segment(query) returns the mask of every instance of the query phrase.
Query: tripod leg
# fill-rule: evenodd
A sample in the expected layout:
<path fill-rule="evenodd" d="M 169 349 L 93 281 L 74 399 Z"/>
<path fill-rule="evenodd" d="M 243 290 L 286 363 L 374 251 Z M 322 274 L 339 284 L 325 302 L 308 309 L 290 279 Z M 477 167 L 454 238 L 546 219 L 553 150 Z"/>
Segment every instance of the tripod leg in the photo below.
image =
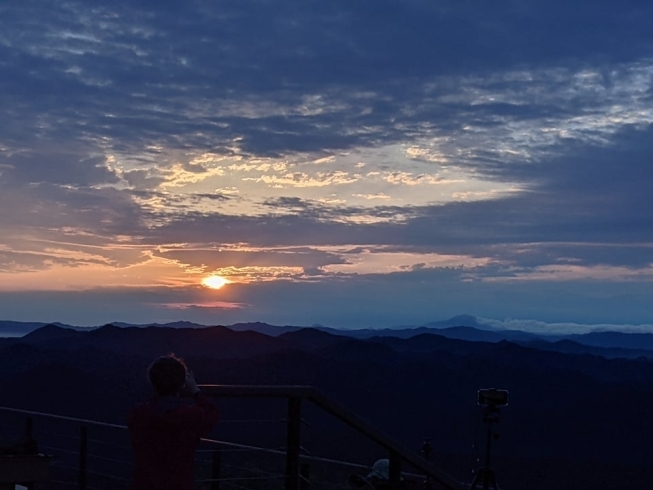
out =
<path fill-rule="evenodd" d="M 474 478 L 470 487 L 470 490 L 475 490 L 481 481 L 481 490 L 488 490 L 492 487 L 494 490 L 498 490 L 494 476 L 493 471 L 489 468 L 482 467 L 478 470 Z"/>
<path fill-rule="evenodd" d="M 482 490 L 490 490 L 490 488 L 497 490 L 496 479 L 495 481 L 493 470 L 490 468 L 483 468 L 483 479 L 482 477 L 483 483 Z"/>
<path fill-rule="evenodd" d="M 470 490 L 475 490 L 477 487 L 478 482 L 480 481 L 483 470 L 484 469 L 478 469 L 476 473 L 472 482 L 470 486 Z"/>
<path fill-rule="evenodd" d="M 492 485 L 492 486 L 494 490 L 498 490 L 498 488 L 496 480 L 493 472 L 490 473 L 490 478 Z"/>

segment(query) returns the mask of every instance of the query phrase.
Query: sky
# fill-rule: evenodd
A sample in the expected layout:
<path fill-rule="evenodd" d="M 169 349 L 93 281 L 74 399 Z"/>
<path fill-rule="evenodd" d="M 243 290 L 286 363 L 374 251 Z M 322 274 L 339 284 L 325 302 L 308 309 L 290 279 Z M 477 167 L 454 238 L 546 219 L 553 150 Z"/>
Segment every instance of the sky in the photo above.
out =
<path fill-rule="evenodd" d="M 186 320 L 207 324 L 229 324 L 246 321 L 351 328 L 417 325 L 465 313 L 500 321 L 563 325 L 613 324 L 653 329 L 653 3 L 628 0 L 499 0 L 491 2 L 451 0 L 114 0 L 110 2 L 23 0 L 0 3 L 0 319 L 26 321 L 60 321 L 77 325 Z M 218 289 L 201 282 L 214 274 L 227 282 Z"/>

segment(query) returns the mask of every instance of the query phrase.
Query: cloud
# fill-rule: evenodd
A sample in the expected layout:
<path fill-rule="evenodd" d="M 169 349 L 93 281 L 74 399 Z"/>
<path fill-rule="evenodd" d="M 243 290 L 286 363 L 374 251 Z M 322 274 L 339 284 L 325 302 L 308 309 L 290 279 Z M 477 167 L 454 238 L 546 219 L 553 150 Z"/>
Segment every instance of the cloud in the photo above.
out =
<path fill-rule="evenodd" d="M 181 187 L 190 184 L 194 184 L 200 182 L 214 176 L 220 176 L 224 174 L 224 170 L 220 167 L 214 168 L 208 168 L 202 164 L 175 164 L 166 171 L 166 179 L 160 186 L 164 188 L 171 187 Z"/>
<path fill-rule="evenodd" d="M 428 129 L 454 129 L 495 124 L 500 120 L 529 120 L 574 112 L 556 102 L 566 97 L 590 109 L 596 97 L 622 97 L 620 73 L 650 54 L 650 38 L 633 27 L 650 13 L 648 7 L 621 4 L 616 17 L 600 7 L 592 14 L 567 5 L 536 2 L 521 10 L 506 2 L 491 9 L 459 6 L 435 7 L 423 2 L 406 2 L 400 6 L 382 1 L 370 17 L 368 10 L 340 2 L 297 8 L 283 1 L 274 8 L 231 4 L 218 9 L 194 4 L 168 11 L 165 6 L 149 11 L 134 5 L 117 3 L 90 11 L 84 3 L 13 7 L 8 13 L 3 45 L 7 61 L 4 93 L 11 94 L 9 114 L 14 118 L 12 140 L 16 144 L 30 140 L 34 130 L 50 142 L 73 132 L 100 148 L 131 149 L 150 145 L 180 149 L 197 148 L 224 154 L 235 151 L 270 155 L 404 140 Z M 560 24 L 582 19 L 569 33 L 560 34 Z M 541 43 L 546 28 L 555 29 L 556 35 Z M 581 52 L 588 65 L 574 69 Z M 32 112 L 35 107 L 47 107 L 48 111 Z M 417 156 L 423 149 L 411 147 Z M 280 28 L 285 36 L 273 35 Z"/>
<path fill-rule="evenodd" d="M 354 197 L 359 197 L 368 200 L 377 200 L 375 199 L 383 200 L 387 200 L 391 197 L 383 193 L 377 193 L 375 194 L 353 194 Z"/>
<path fill-rule="evenodd" d="M 28 183 L 32 184 L 45 183 L 58 185 L 79 186 L 96 186 L 117 184 L 119 180 L 115 172 L 111 170 L 106 157 L 96 154 L 94 155 L 87 150 L 76 145 L 63 149 L 56 144 L 44 145 L 35 144 L 32 148 L 17 151 L 7 150 L 3 151 L 3 167 L 0 183 L 13 186 L 19 186 Z"/>
<path fill-rule="evenodd" d="M 412 173 L 399 171 L 385 173 L 382 178 L 392 184 L 399 184 L 411 186 L 420 185 L 438 185 L 462 182 L 461 180 L 449 180 L 443 179 L 436 175 L 429 175 L 425 174 L 413 175 Z"/>
<path fill-rule="evenodd" d="M 604 323 L 590 324 L 584 324 L 568 322 L 553 322 L 549 323 L 530 319 L 521 319 L 507 318 L 502 320 L 482 318 L 476 318 L 479 322 L 499 329 L 514 330 L 520 330 L 542 335 L 556 335 L 583 334 L 591 332 L 609 331 L 613 332 L 636 333 L 650 333 L 653 328 L 653 324 L 641 324 L 637 325 L 627 324 L 608 324 Z"/>
<path fill-rule="evenodd" d="M 45 182 L 22 187 L 0 183 L 0 220 L 6 233 L 17 229 L 26 230 L 30 229 L 35 233 L 48 230 L 61 229 L 73 229 L 89 232 L 103 236 L 126 235 L 138 234 L 142 229 L 147 212 L 134 203 L 129 194 L 112 188 L 74 187 L 50 184 Z"/>
<path fill-rule="evenodd" d="M 347 258 L 346 262 L 326 266 L 322 269 L 328 273 L 353 274 L 383 274 L 393 272 L 402 272 L 428 268 L 436 269 L 471 269 L 487 265 L 487 259 L 430 253 L 415 253 L 392 251 L 387 251 L 382 248 L 376 250 L 368 248 L 362 248 L 343 253 L 343 257 Z"/>
<path fill-rule="evenodd" d="M 34 272 L 53 268 L 58 266 L 65 268 L 79 268 L 91 265 L 102 266 L 111 269 L 128 267 L 142 263 L 146 260 L 145 254 L 136 248 L 125 248 L 106 246 L 86 246 L 79 244 L 47 242 L 41 240 L 37 241 L 19 240 L 21 251 L 10 250 L 6 245 L 0 245 L 0 271 L 17 273 L 24 272 Z"/>
<path fill-rule="evenodd" d="M 199 304 L 191 303 L 171 303 L 157 304 L 151 305 L 157 308 L 162 308 L 160 307 L 176 310 L 192 310 L 196 309 L 203 310 L 230 310 L 234 309 L 239 310 L 245 307 L 243 304 L 220 301 L 213 301 Z"/>
<path fill-rule="evenodd" d="M 147 190 L 152 189 L 156 189 L 167 180 L 163 176 L 150 170 L 129 170 L 121 173 L 121 177 L 125 180 L 129 187 L 141 190 L 145 189 Z"/>
<path fill-rule="evenodd" d="M 337 254 L 308 247 L 291 247 L 257 248 L 229 245 L 201 248 L 189 246 L 165 249 L 155 254 L 191 267 L 201 268 L 206 272 L 233 270 L 236 274 L 246 268 L 254 271 L 258 270 L 263 274 L 271 269 L 275 268 L 297 271 L 318 269 L 326 265 L 344 263 L 343 259 Z"/>
<path fill-rule="evenodd" d="M 222 3 L 136 0 L 91 7 L 80 1 L 26 2 L 0 6 L 0 102 L 0 270 L 15 277 L 29 270 L 30 281 L 62 278 L 79 287 L 92 287 L 80 271 L 109 274 L 112 284 L 190 286 L 208 268 L 240 276 L 245 281 L 317 282 L 352 276 L 369 281 L 388 263 L 390 282 L 429 279 L 474 287 L 562 281 L 570 286 L 584 281 L 641 283 L 648 281 L 653 224 L 649 162 L 653 151 L 653 42 L 648 24 L 653 6 L 629 0 L 622 2 L 502 1 L 486 4 L 416 0 L 375 2 L 374 8 L 341 0 L 298 5 L 290 1 Z M 208 304 L 189 299 L 167 299 L 168 304 Z M 130 267 L 143 271 L 142 281 L 131 277 Z M 209 248 L 213 245 L 230 249 L 221 255 Z"/>
<path fill-rule="evenodd" d="M 262 182 L 269 185 L 277 187 L 320 187 L 336 185 L 350 184 L 355 182 L 360 179 L 360 175 L 355 174 L 351 176 L 349 173 L 341 171 L 332 171 L 328 172 L 317 172 L 314 177 L 302 172 L 295 172 L 277 176 L 274 175 L 270 176 L 266 175 L 256 178 L 243 178 L 244 181 L 252 180 L 258 182 Z"/>

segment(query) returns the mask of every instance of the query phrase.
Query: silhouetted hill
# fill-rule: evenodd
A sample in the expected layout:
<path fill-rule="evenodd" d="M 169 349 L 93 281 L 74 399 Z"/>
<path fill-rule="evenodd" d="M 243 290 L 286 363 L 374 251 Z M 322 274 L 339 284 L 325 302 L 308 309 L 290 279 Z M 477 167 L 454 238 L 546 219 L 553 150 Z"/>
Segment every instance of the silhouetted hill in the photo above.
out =
<path fill-rule="evenodd" d="M 164 327 L 122 328 L 107 326 L 89 333 L 89 342 L 99 342 L 104 349 L 124 350 L 128 352 L 155 356 L 165 354 L 169 352 L 182 352 L 187 356 L 195 356 L 202 355 L 217 358 L 245 358 L 279 349 L 274 338 L 252 331 L 242 332 L 235 332 L 226 327 L 219 326 L 196 329 L 180 329 Z"/>
<path fill-rule="evenodd" d="M 291 326 L 277 326 L 259 322 L 252 322 L 250 323 L 239 323 L 228 326 L 229 328 L 235 331 L 253 331 L 271 336 L 278 336 L 285 333 L 297 331 L 303 329 L 303 327 Z"/>
<path fill-rule="evenodd" d="M 275 337 L 291 332 L 295 332 L 310 328 L 335 335 L 361 339 L 368 339 L 379 337 L 409 338 L 424 334 L 431 333 L 453 339 L 488 342 L 499 342 L 506 340 L 548 350 L 561 351 L 573 348 L 569 345 L 550 346 L 559 340 L 570 340 L 583 345 L 614 350 L 588 350 L 577 349 L 578 353 L 584 352 L 611 357 L 623 357 L 634 358 L 640 355 L 648 355 L 647 351 L 653 351 L 653 333 L 594 332 L 585 334 L 555 335 L 540 335 L 517 330 L 502 330 L 480 323 L 475 317 L 468 315 L 460 315 L 443 321 L 430 322 L 422 326 L 401 328 L 342 330 L 316 325 L 314 327 L 286 326 L 278 326 L 261 322 L 239 323 L 226 327 L 235 331 L 252 331 Z M 19 337 L 42 327 L 44 323 L 0 321 L 0 338 Z M 111 323 L 114 327 L 147 329 L 153 327 L 161 328 L 198 330 L 213 327 L 184 321 L 161 324 L 153 323 L 136 325 L 120 322 Z M 77 327 L 54 322 L 48 324 L 80 331 L 89 331 L 102 327 Z"/>
<path fill-rule="evenodd" d="M 281 334 L 278 339 L 290 348 L 311 351 L 339 343 L 344 339 L 348 339 L 346 336 L 335 335 L 313 328 L 304 328 Z"/>
<path fill-rule="evenodd" d="M 102 420 L 116 420 L 116 414 L 124 414 L 124 401 L 114 395 L 123 391 L 128 392 L 122 382 L 113 375 L 113 379 L 110 371 L 100 372 L 96 369 L 88 369 L 61 359 L 44 361 L 1 381 L 4 392 L 12 394 L 6 404 L 22 409 L 39 411 L 46 408 L 49 413 Z"/>
<path fill-rule="evenodd" d="M 380 343 L 391 347 L 398 352 L 414 354 L 422 353 L 431 354 L 437 354 L 444 351 L 466 356 L 469 355 L 477 354 L 490 348 L 489 342 L 473 342 L 457 339 L 453 339 L 434 333 L 423 333 L 409 338 L 398 338 L 386 336 L 375 337 L 368 340 L 370 341 Z"/>
<path fill-rule="evenodd" d="M 49 325 L 22 338 L 0 342 L 0 390 L 8 404 L 19 407 L 123 423 L 130 406 L 150 394 L 144 374 L 151 360 L 172 351 L 186 359 L 200 382 L 246 384 L 313 384 L 409 447 L 419 450 L 423 436 L 432 436 L 436 463 L 463 467 L 470 459 L 470 445 L 484 443 L 480 412 L 475 403 L 478 388 L 494 387 L 510 389 L 510 404 L 501 410 L 501 438 L 496 445 L 497 472 L 502 487 L 518 489 L 526 481 L 530 490 L 578 488 L 579 480 L 589 488 L 626 488 L 618 482 L 627 481 L 629 486 L 646 488 L 649 482 L 641 468 L 649 466 L 649 441 L 653 439 L 653 419 L 647 414 L 653 403 L 653 361 L 646 359 L 608 359 L 587 349 L 600 349 L 567 341 L 531 346 L 507 342 L 471 342 L 428 332 L 405 339 L 381 335 L 370 339 L 357 339 L 313 329 L 300 330 L 273 337 L 249 330 L 239 332 L 220 326 L 204 328 L 122 327 L 107 325 L 92 331 L 77 332 Z M 308 410 L 304 414 L 311 426 L 306 448 L 323 456 L 340 457 L 368 454 L 355 438 L 347 439 Z M 258 425 L 251 430 L 235 423 L 219 426 L 220 436 L 237 441 L 247 432 L 252 438 L 273 436 L 273 429 Z M 225 419 L 240 419 L 260 405 L 219 400 Z M 337 454 L 322 453 L 337 447 Z M 623 474 L 610 473 L 618 466 Z"/>
<path fill-rule="evenodd" d="M 443 321 L 431 322 L 421 326 L 413 326 L 376 329 L 336 329 L 319 325 L 311 328 L 335 335 L 345 335 L 349 337 L 361 339 L 369 339 L 375 337 L 385 337 L 408 338 L 427 333 L 433 333 L 456 339 L 476 341 L 499 342 L 503 340 L 527 341 L 541 338 L 541 336 L 517 330 L 501 330 L 479 323 L 474 316 L 467 315 L 460 315 Z M 288 332 L 301 330 L 309 327 L 285 326 L 276 326 L 258 322 L 232 325 L 228 327 L 237 331 L 251 330 L 273 336 L 277 336 Z"/>
<path fill-rule="evenodd" d="M 357 363 L 363 363 L 370 362 L 376 364 L 391 364 L 397 360 L 399 356 L 397 351 L 391 347 L 375 342 L 365 341 L 358 339 L 349 339 L 343 336 L 340 341 L 332 343 L 318 350 L 316 354 L 330 361 L 336 360 L 343 361 L 351 361 Z"/>
<path fill-rule="evenodd" d="M 570 335 L 565 337 L 582 344 L 598 347 L 631 349 L 640 350 L 653 350 L 653 334 L 645 333 L 602 332 L 592 332 L 584 334 Z"/>
<path fill-rule="evenodd" d="M 460 326 L 452 327 L 434 329 L 430 329 L 429 332 L 444 336 L 450 338 L 472 341 L 499 342 L 506 340 L 511 341 L 529 341 L 541 338 L 539 336 L 526 332 L 515 330 L 482 330 L 474 327 Z"/>
<path fill-rule="evenodd" d="M 19 337 L 24 335 L 45 325 L 45 323 L 37 322 L 24 322 L 4 321 L 0 321 L 0 337 Z"/>
<path fill-rule="evenodd" d="M 21 339 L 21 341 L 29 343 L 58 341 L 64 339 L 69 339 L 79 335 L 83 335 L 82 333 L 72 329 L 63 327 L 53 324 L 47 324 L 25 335 Z"/>
<path fill-rule="evenodd" d="M 279 349 L 276 339 L 254 332 L 235 332 L 226 327 L 210 327 L 198 329 L 182 329 L 163 327 L 117 327 L 109 324 L 87 332 L 78 332 L 49 325 L 33 332 L 27 336 L 13 340 L 19 343 L 37 344 L 55 350 L 68 351 L 96 347 L 106 351 L 116 351 L 126 354 L 155 357 L 171 352 L 181 352 L 189 356 L 207 355 L 217 358 L 243 358 Z"/>
<path fill-rule="evenodd" d="M 198 324 L 193 322 L 185 321 L 180 321 L 164 323 L 156 323 L 134 324 L 115 321 L 117 322 L 111 322 L 110 325 L 123 328 L 128 327 L 137 327 L 141 328 L 152 327 L 182 328 L 207 328 L 207 325 Z"/>
<path fill-rule="evenodd" d="M 620 358 L 635 359 L 642 357 L 653 358 L 653 351 L 649 350 L 603 347 L 596 347 L 566 339 L 555 342 L 548 342 L 543 340 L 539 340 L 519 343 L 523 346 L 543 350 L 572 354 L 588 354 L 610 358 Z"/>
<path fill-rule="evenodd" d="M 0 338 L 12 338 L 21 337 L 46 325 L 51 325 L 74 330 L 85 331 L 90 329 L 86 327 L 78 327 L 65 324 L 58 322 L 47 323 L 43 322 L 26 322 L 4 321 L 0 321 Z"/>

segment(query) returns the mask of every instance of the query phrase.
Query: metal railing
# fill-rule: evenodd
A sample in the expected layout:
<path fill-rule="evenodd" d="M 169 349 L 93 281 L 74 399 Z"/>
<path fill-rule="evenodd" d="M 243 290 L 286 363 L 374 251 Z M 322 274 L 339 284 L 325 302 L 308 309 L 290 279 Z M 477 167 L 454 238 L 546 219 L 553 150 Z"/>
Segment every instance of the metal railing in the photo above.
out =
<path fill-rule="evenodd" d="M 285 490 L 300 490 L 300 473 L 302 406 L 302 400 L 311 402 L 332 416 L 337 418 L 387 450 L 389 458 L 389 482 L 392 487 L 398 489 L 400 485 L 402 461 L 406 461 L 429 478 L 443 489 L 452 490 L 461 488 L 461 484 L 454 478 L 422 458 L 382 432 L 378 429 L 331 399 L 321 392 L 311 386 L 245 386 L 223 385 L 199 385 L 203 392 L 210 397 L 263 397 L 286 398 L 288 402 L 288 412 L 286 454 L 286 481 Z"/>
<path fill-rule="evenodd" d="M 209 470 L 208 475 L 198 481 L 205 489 L 222 490 L 221 483 L 230 488 L 249 489 L 255 481 L 282 479 L 284 490 L 308 490 L 311 484 L 310 463 L 333 464 L 362 469 L 370 466 L 304 454 L 302 446 L 302 412 L 307 401 L 329 415 L 344 423 L 387 452 L 389 461 L 389 484 L 392 489 L 400 489 L 402 474 L 402 463 L 408 463 L 419 475 L 427 478 L 433 488 L 452 490 L 464 488 L 461 483 L 416 453 L 407 448 L 355 414 L 314 388 L 307 386 L 248 386 L 226 385 L 200 385 L 202 392 L 209 397 L 232 398 L 278 398 L 287 400 L 285 424 L 285 448 L 274 449 L 207 438 L 202 439 L 202 445 L 210 449 L 199 449 L 198 453 L 203 456 L 209 454 L 210 458 L 204 461 Z M 60 466 L 70 471 L 76 471 L 76 479 L 61 482 L 63 488 L 74 486 L 79 490 L 95 490 L 89 483 L 89 475 L 106 480 L 114 479 L 116 484 L 112 488 L 128 487 L 129 481 L 113 472 L 102 473 L 89 470 L 89 459 L 100 460 L 105 463 L 125 463 L 121 459 L 89 452 L 89 441 L 95 444 L 103 442 L 89 438 L 88 428 L 126 431 L 127 426 L 73 417 L 6 407 L 0 407 L 0 411 L 8 412 L 27 417 L 24 434 L 31 436 L 34 430 L 32 418 L 43 418 L 51 421 L 70 422 L 79 426 L 78 436 L 61 436 L 75 439 L 78 447 L 43 447 L 48 450 L 68 455 L 68 461 L 76 459 L 76 463 Z M 285 461 L 285 472 L 280 474 L 258 468 L 239 468 L 240 473 L 235 476 L 226 475 L 223 470 L 230 468 L 222 461 L 222 454 L 230 451 L 255 451 L 276 457 L 283 457 Z M 249 422 L 245 420 L 232 422 Z"/>
<path fill-rule="evenodd" d="M 114 488 L 127 488 L 130 482 L 127 474 L 119 475 L 113 472 L 104 473 L 90 469 L 89 460 L 101 460 L 107 464 L 118 464 L 126 467 L 131 463 L 125 458 L 120 458 L 114 455 L 108 456 L 106 448 L 104 455 L 92 453 L 89 449 L 89 444 L 96 445 L 102 444 L 119 446 L 115 452 L 122 456 L 129 451 L 128 445 L 125 439 L 122 444 L 92 438 L 101 429 L 117 430 L 126 435 L 127 426 L 74 417 L 8 407 L 0 407 L 0 411 L 20 416 L 25 418 L 25 422 L 23 435 L 28 439 L 36 438 L 37 432 L 39 442 L 38 447 L 40 451 L 53 456 L 53 469 L 57 471 L 57 477 L 49 481 L 58 487 L 67 488 L 76 488 L 80 490 L 94 490 L 94 486 L 88 485 L 89 475 L 112 482 Z M 68 430 L 61 432 L 59 423 L 74 424 L 75 432 Z M 45 420 L 49 423 L 38 425 L 34 423 L 35 418 Z M 96 431 L 96 433 L 89 434 L 89 429 Z M 29 481 L 26 486 L 33 488 Z"/>

